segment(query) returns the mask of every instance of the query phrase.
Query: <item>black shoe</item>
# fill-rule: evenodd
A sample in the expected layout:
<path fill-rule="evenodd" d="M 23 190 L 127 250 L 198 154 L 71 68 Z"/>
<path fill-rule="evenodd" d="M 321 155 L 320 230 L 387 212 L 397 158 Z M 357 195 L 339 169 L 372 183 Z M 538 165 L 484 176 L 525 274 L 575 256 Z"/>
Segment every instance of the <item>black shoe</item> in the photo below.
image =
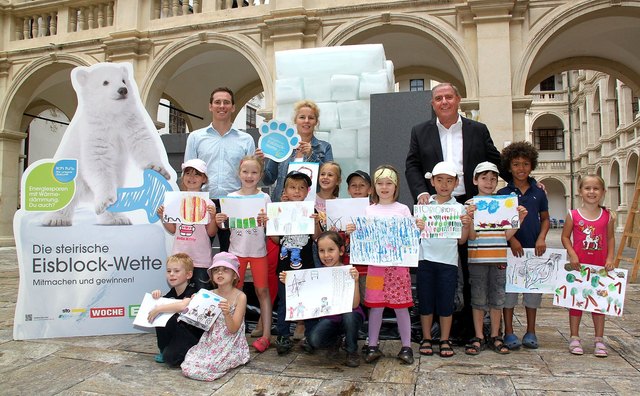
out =
<path fill-rule="evenodd" d="M 301 347 L 305 352 L 309 354 L 313 354 L 315 350 L 312 345 L 308 342 L 307 338 L 304 338 L 301 343 Z"/>
<path fill-rule="evenodd" d="M 360 364 L 360 358 L 358 353 L 356 352 L 352 352 L 354 353 L 347 352 L 347 355 L 345 365 L 349 367 L 358 367 Z"/>
<path fill-rule="evenodd" d="M 400 361 L 404 364 L 410 365 L 414 363 L 413 350 L 409 347 L 402 347 L 400 351 L 397 356 Z"/>
<path fill-rule="evenodd" d="M 365 355 L 364 359 L 366 363 L 372 363 L 379 359 L 379 358 L 383 356 L 383 354 L 379 349 L 377 346 L 375 347 L 369 347 Z"/>
<path fill-rule="evenodd" d="M 292 342 L 290 337 L 277 336 L 276 341 L 276 350 L 278 355 L 284 355 L 288 353 L 292 350 L 293 346 Z"/>

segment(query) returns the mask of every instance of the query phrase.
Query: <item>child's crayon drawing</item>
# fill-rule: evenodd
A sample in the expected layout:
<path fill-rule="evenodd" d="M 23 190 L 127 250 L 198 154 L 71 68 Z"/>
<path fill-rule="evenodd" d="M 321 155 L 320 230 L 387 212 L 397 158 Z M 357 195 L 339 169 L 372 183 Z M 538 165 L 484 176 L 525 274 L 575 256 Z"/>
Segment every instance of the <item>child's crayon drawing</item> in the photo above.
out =
<path fill-rule="evenodd" d="M 306 201 L 300 201 L 296 202 L 289 202 L 267 203 L 267 213 L 268 219 L 267 224 L 266 235 L 308 235 L 314 233 L 315 225 L 314 219 L 310 217 L 314 212 L 314 202 Z"/>
<path fill-rule="evenodd" d="M 218 304 L 225 299 L 210 291 L 205 289 L 201 289 L 193 296 L 187 307 L 178 317 L 178 321 L 183 321 L 201 329 L 208 331 L 222 311 L 218 306 Z"/>
<path fill-rule="evenodd" d="M 476 206 L 476 211 L 474 215 L 474 226 L 475 230 L 500 230 L 511 229 L 520 227 L 519 218 L 517 209 L 518 205 L 518 198 L 514 195 L 495 195 L 491 196 L 474 196 L 473 201 Z"/>
<path fill-rule="evenodd" d="M 547 249 L 543 255 L 539 256 L 535 256 L 535 249 L 530 248 L 524 249 L 524 255 L 521 257 L 514 256 L 511 250 L 507 247 L 506 292 L 521 293 L 525 292 L 529 293 L 554 294 L 559 268 L 566 263 L 566 250 L 562 249 Z"/>
<path fill-rule="evenodd" d="M 265 199 L 263 195 L 252 195 L 250 196 L 237 196 L 224 197 L 220 199 L 221 208 L 221 212 L 228 216 L 228 227 L 235 230 L 239 233 L 245 232 L 249 234 L 256 231 L 257 225 L 257 217 L 261 210 L 265 212 Z"/>
<path fill-rule="evenodd" d="M 355 282 L 350 273 L 351 266 L 334 266 L 302 270 L 288 271 L 285 284 L 286 294 L 286 304 L 287 320 L 301 320 L 340 314 L 352 311 L 352 306 L 355 289 Z"/>
<path fill-rule="evenodd" d="M 196 192 L 166 191 L 164 197 L 164 215 L 163 221 L 166 223 L 191 224 L 205 224 L 209 223 L 209 215 L 207 209 L 208 193 L 204 192 Z"/>
<path fill-rule="evenodd" d="M 420 237 L 424 239 L 437 238 L 454 238 L 459 239 L 462 235 L 462 223 L 459 217 L 462 215 L 463 207 L 456 205 L 414 205 L 414 216 L 425 221 L 425 227 L 421 232 Z"/>
<path fill-rule="evenodd" d="M 365 211 L 369 204 L 369 198 L 349 198 L 345 199 L 332 199 L 326 201 L 326 205 L 327 225 L 329 229 L 332 229 L 346 231 L 346 226 L 352 222 L 352 218 L 357 217 L 365 216 Z"/>
<path fill-rule="evenodd" d="M 620 317 L 623 312 L 628 274 L 627 270 L 618 268 L 607 272 L 604 267 L 582 264 L 580 270 L 572 270 L 569 263 L 561 267 L 558 276 L 553 304 L 559 306 Z"/>
<path fill-rule="evenodd" d="M 350 263 L 356 264 L 388 266 L 418 267 L 420 232 L 413 218 L 409 217 L 358 217 L 353 219 L 356 229 L 350 236 Z"/>

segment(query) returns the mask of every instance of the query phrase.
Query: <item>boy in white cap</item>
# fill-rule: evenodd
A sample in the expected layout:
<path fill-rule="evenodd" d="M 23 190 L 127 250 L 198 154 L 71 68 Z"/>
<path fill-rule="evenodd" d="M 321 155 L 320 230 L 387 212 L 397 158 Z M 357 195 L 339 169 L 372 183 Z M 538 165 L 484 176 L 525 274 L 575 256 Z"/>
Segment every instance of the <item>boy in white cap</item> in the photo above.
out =
<path fill-rule="evenodd" d="M 447 358 L 454 355 L 449 338 L 451 328 L 455 294 L 458 276 L 458 244 L 464 244 L 467 239 L 471 222 L 471 218 L 464 211 L 464 207 L 451 195 L 459 182 L 459 173 L 453 163 L 443 161 L 436 164 L 431 172 L 425 175 L 437 192 L 429 198 L 429 205 L 450 205 L 460 207 L 461 212 L 462 230 L 461 239 L 441 238 L 421 239 L 420 259 L 417 272 L 417 287 L 423 336 L 419 350 L 422 355 L 430 356 L 434 354 L 431 336 L 431 331 L 434 313 L 438 314 L 441 332 L 439 353 L 440 357 Z"/>
<path fill-rule="evenodd" d="M 507 242 L 516 233 L 517 229 L 476 231 L 474 227 L 470 227 L 468 246 L 469 280 L 471 288 L 471 304 L 473 316 L 475 335 L 465 347 L 465 353 L 469 355 L 477 355 L 484 349 L 485 341 L 483 329 L 484 314 L 487 310 L 490 314 L 490 338 L 486 343 L 489 348 L 500 354 L 508 354 L 509 350 L 499 335 L 503 307 L 505 300 L 506 268 L 507 262 Z M 479 196 L 492 196 L 497 185 L 499 172 L 497 166 L 490 162 L 482 162 L 477 165 L 474 171 L 473 183 L 478 186 Z M 517 207 L 521 223 L 528 211 L 522 206 Z M 476 207 L 473 200 L 469 200 L 469 211 L 472 217 Z"/>

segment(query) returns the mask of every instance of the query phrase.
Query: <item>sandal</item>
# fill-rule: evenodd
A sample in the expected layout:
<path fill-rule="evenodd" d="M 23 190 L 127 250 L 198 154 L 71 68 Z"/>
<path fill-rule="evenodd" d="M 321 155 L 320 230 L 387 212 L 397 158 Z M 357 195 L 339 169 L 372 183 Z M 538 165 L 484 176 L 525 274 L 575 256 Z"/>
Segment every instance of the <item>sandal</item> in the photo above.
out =
<path fill-rule="evenodd" d="M 484 351 L 485 340 L 477 337 L 475 337 L 470 340 L 469 339 L 469 343 L 465 345 L 465 354 L 470 355 L 478 355 L 483 349 Z"/>
<path fill-rule="evenodd" d="M 520 348 L 522 344 L 518 338 L 515 334 L 511 333 L 512 334 L 506 334 L 504 338 L 504 344 L 511 350 L 516 350 Z"/>
<path fill-rule="evenodd" d="M 497 336 L 495 337 L 491 337 L 488 344 L 489 348 L 499 354 L 508 354 L 510 353 L 510 349 L 505 345 L 502 338 Z"/>
<path fill-rule="evenodd" d="M 439 356 L 443 358 L 449 358 L 455 355 L 455 354 L 451 346 L 451 342 L 448 340 L 442 340 L 441 339 L 440 344 Z"/>
<path fill-rule="evenodd" d="M 268 349 L 270 345 L 270 340 L 266 337 L 262 336 L 264 337 L 260 337 L 253 342 L 252 345 L 257 351 L 261 353 Z"/>
<path fill-rule="evenodd" d="M 434 352 L 433 349 L 432 340 L 430 339 L 422 339 L 420 343 L 419 352 L 422 355 L 428 356 L 432 356 Z"/>
<path fill-rule="evenodd" d="M 594 355 L 597 357 L 607 358 L 608 354 L 607 348 L 602 337 L 597 337 L 593 340 L 595 341 L 594 348 Z"/>
<path fill-rule="evenodd" d="M 569 348 L 570 352 L 575 355 L 583 355 L 584 351 L 582 347 L 581 340 L 578 336 L 572 336 L 570 337 Z"/>
<path fill-rule="evenodd" d="M 523 336 L 522 343 L 525 347 L 532 349 L 537 349 L 539 345 L 538 344 L 537 336 L 533 333 L 528 332 Z"/>

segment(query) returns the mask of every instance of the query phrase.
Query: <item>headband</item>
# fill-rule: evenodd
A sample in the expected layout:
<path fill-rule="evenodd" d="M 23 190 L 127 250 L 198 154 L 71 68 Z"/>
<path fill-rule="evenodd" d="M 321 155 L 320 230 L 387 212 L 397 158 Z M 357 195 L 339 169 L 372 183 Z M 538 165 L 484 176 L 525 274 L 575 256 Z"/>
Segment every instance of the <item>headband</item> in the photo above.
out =
<path fill-rule="evenodd" d="M 392 170 L 388 168 L 381 168 L 376 171 L 374 175 L 374 183 L 377 183 L 378 180 L 382 178 L 388 178 L 392 181 L 394 185 L 398 186 L 398 178 L 397 173 Z"/>

